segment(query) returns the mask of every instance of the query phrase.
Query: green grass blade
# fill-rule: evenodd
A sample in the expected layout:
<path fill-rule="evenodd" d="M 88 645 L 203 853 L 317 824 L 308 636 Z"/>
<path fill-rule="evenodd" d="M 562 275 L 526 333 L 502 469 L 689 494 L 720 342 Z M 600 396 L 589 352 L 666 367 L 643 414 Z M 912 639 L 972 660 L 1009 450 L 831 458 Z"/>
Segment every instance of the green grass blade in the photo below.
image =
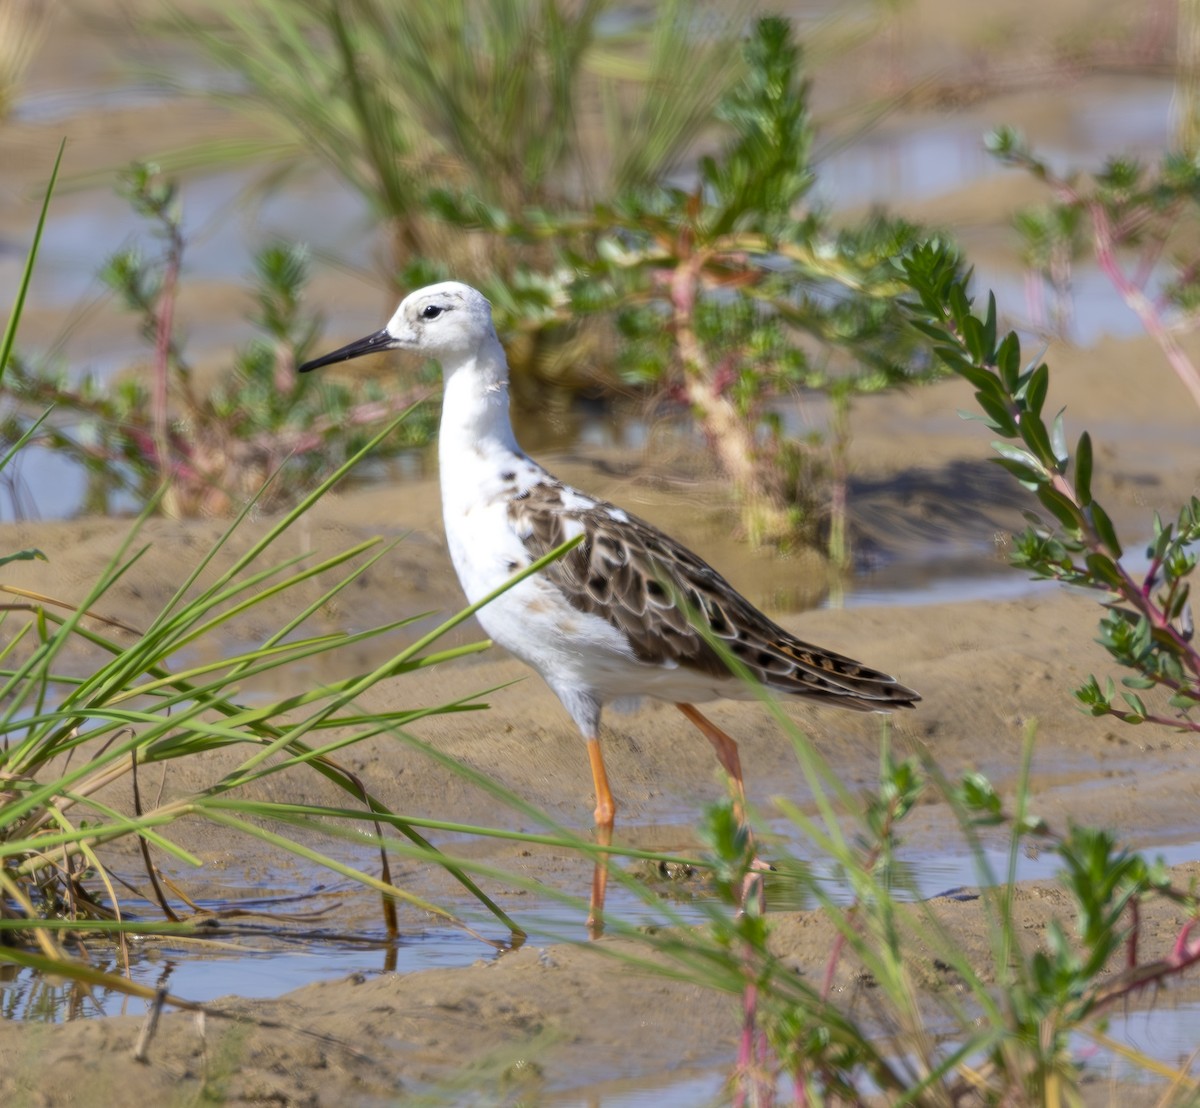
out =
<path fill-rule="evenodd" d="M 54 191 L 65 148 L 65 137 L 60 143 L 47 187 L 45 192 L 34 235 L 25 263 L 12 309 L 3 336 L 0 340 L 0 382 L 10 358 L 20 320 L 24 307 L 44 229 L 50 201 Z"/>

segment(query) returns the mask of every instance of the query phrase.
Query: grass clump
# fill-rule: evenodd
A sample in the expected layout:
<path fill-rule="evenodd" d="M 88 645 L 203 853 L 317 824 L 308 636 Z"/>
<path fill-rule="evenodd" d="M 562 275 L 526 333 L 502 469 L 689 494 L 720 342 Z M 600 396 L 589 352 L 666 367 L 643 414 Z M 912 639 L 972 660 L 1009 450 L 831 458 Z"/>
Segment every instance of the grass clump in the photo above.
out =
<path fill-rule="evenodd" d="M 78 603 L 0 582 L 0 826 L 0 961 L 47 968 L 133 991 L 138 989 L 67 957 L 63 934 L 125 934 L 183 922 L 178 903 L 190 904 L 185 893 L 169 883 L 156 858 L 191 867 L 201 862 L 171 834 L 184 818 L 199 818 L 244 834 L 257 843 L 293 854 L 380 893 L 387 933 L 397 934 L 396 902 L 405 902 L 454 924 L 453 915 L 393 883 L 385 852 L 375 873 L 329 856 L 267 825 L 278 822 L 268 804 L 245 797 L 246 790 L 282 772 L 316 773 L 345 797 L 341 806 L 309 806 L 310 820 L 360 819 L 382 844 L 384 823 L 399 832 L 425 861 L 444 865 L 514 935 L 518 930 L 459 867 L 444 857 L 335 758 L 339 751 L 430 714 L 476 707 L 469 702 L 405 708 L 363 715 L 355 700 L 380 682 L 486 647 L 479 643 L 438 651 L 437 638 L 471 614 L 469 609 L 369 671 L 254 705 L 239 700 L 241 686 L 279 669 L 374 640 L 414 622 L 410 616 L 351 633 L 311 633 L 308 623 L 391 548 L 375 538 L 321 558 L 279 555 L 279 539 L 367 454 L 397 430 L 402 412 L 298 503 L 255 537 L 243 535 L 253 500 L 197 564 L 181 569 L 179 586 L 148 627 L 136 628 L 105 614 L 114 586 L 138 572 L 140 528 L 153 503 Z M 147 768 L 202 758 L 211 772 L 203 785 L 176 797 L 150 799 L 142 784 Z M 121 905 L 131 884 L 105 862 L 105 853 L 128 841 L 138 844 L 145 883 L 136 896 L 159 906 L 158 919 L 133 919 Z M 0 374 L 7 368 L 53 185 L 53 175 L 12 315 L 0 346 Z M 4 553 L 0 566 L 22 560 L 53 561 L 54 554 L 28 548 Z M 267 605 L 287 599 L 278 625 L 262 631 Z M 39 420 L 22 435 L 0 462 L 5 466 L 37 432 Z M 212 762 L 212 753 L 238 752 L 230 762 Z"/>
<path fill-rule="evenodd" d="M 166 920 L 179 919 L 154 856 L 171 858 L 176 864 L 197 865 L 200 859 L 173 841 L 170 828 L 188 816 L 237 830 L 273 849 L 280 848 L 382 893 L 388 932 L 396 932 L 394 903 L 401 900 L 451 921 L 450 914 L 392 883 L 385 855 L 378 875 L 321 854 L 298 839 L 268 831 L 269 805 L 238 797 L 267 778 L 289 770 L 317 773 L 346 797 L 341 807 L 314 806 L 310 818 L 335 820 L 351 807 L 379 829 L 384 822 L 399 829 L 435 864 L 440 855 L 335 758 L 345 748 L 432 713 L 472 708 L 470 703 L 400 708 L 364 717 L 353 702 L 379 682 L 485 647 L 483 642 L 439 652 L 430 648 L 437 635 L 425 635 L 374 670 L 253 706 L 238 701 L 237 688 L 270 672 L 383 636 L 414 621 L 412 616 L 354 633 L 306 634 L 304 625 L 391 548 L 376 538 L 319 560 L 294 557 L 271 561 L 272 544 L 353 464 L 349 462 L 220 571 L 215 564 L 243 519 L 199 562 L 150 626 L 138 630 L 102 616 L 106 596 L 120 579 L 138 571 L 137 527 L 79 605 L 0 584 L 10 601 L 3 617 L 6 644 L 0 656 L 0 761 L 5 787 L 0 800 L 0 885 L 6 906 L 0 930 L 34 935 L 46 956 L 63 956 L 45 921 L 66 918 L 76 931 L 102 920 L 137 929 L 122 911 L 119 883 L 103 860 L 105 847 L 122 840 L 137 840 L 145 865 L 146 899 L 157 902 Z M 211 780 L 184 795 L 152 803 L 140 783 L 147 769 L 224 749 L 247 751 L 234 765 L 213 762 Z M 266 605 L 292 596 L 285 620 L 250 646 L 240 646 L 247 624 L 260 626 Z M 82 645 L 105 659 L 80 676 L 68 660 Z M 112 800 L 117 782 L 128 782 L 126 808 Z M 179 666 L 179 659 L 194 655 L 216 659 Z M 490 904 L 463 873 L 463 883 Z"/>

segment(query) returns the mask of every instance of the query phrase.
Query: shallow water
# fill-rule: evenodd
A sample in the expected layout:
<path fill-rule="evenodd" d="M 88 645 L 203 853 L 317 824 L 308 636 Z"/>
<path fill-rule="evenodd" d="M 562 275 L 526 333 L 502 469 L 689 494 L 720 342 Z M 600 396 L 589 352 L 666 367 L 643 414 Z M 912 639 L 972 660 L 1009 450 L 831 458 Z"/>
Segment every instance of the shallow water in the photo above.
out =
<path fill-rule="evenodd" d="M 332 934 L 322 937 L 293 928 L 289 939 L 282 939 L 280 931 L 263 923 L 251 930 L 222 929 L 211 942 L 176 940 L 171 937 L 131 939 L 128 975 L 115 959 L 114 948 L 87 944 L 95 968 L 203 1005 L 226 997 L 268 1001 L 316 982 L 355 975 L 408 974 L 422 970 L 449 969 L 500 956 L 495 948 L 454 927 L 432 927 L 408 932 L 392 945 L 381 934 L 360 936 L 357 942 Z M 149 1010 L 151 1002 L 111 989 L 80 986 L 66 978 L 48 976 L 39 971 L 0 965 L 0 1018 L 52 1023 L 109 1016 L 138 1016 Z M 530 928 L 531 942 L 584 938 L 584 904 L 568 909 L 556 902 L 532 905 L 519 919 Z M 683 904 L 671 904 L 670 918 L 616 885 L 607 906 L 620 921 L 635 927 L 661 926 L 675 920 L 700 923 L 704 914 Z M 480 930 L 498 942 L 507 938 L 493 922 Z"/>
<path fill-rule="evenodd" d="M 379 973 L 384 971 L 389 955 L 379 950 L 364 950 L 361 945 L 307 942 L 292 951 L 246 949 L 237 953 L 214 954 L 192 947 L 155 941 L 147 952 L 147 942 L 132 943 L 129 981 L 196 1002 L 209 1003 L 223 997 L 269 999 L 311 983 L 349 975 Z M 115 990 L 93 987 L 87 989 L 62 978 L 49 978 L 33 970 L 21 969 L 0 979 L 0 1011 L 6 1018 L 43 1022 L 61 1022 L 73 1019 L 145 1013 L 150 1003 Z M 479 944 L 459 932 L 406 939 L 396 952 L 395 967 L 401 973 L 442 966 L 469 964 L 479 951 Z M 118 965 L 97 961 L 97 967 L 125 977 Z"/>
<path fill-rule="evenodd" d="M 131 939 L 129 980 L 199 1003 L 230 996 L 270 999 L 317 981 L 348 976 L 459 967 L 499 956 L 497 950 L 462 930 L 438 925 L 404 928 L 400 940 L 389 944 L 380 926 L 369 926 L 352 936 L 326 927 L 270 921 L 273 902 L 284 912 L 304 903 L 319 875 L 307 885 L 293 874 L 286 895 L 262 901 L 254 922 L 225 921 L 206 938 L 145 937 Z M 102 988 L 87 988 L 30 970 L 0 966 L 0 1018 L 47 1022 L 146 1012 L 149 1002 Z M 1010 861 L 1007 848 L 985 847 L 979 855 L 909 851 L 896 866 L 896 897 L 901 901 L 942 897 L 975 900 L 986 873 L 1004 882 Z M 627 884 L 618 876 L 610 887 L 607 911 L 620 929 L 699 925 L 708 921 L 716 907 L 700 880 L 659 885 L 657 896 L 636 879 Z M 535 946 L 550 942 L 583 940 L 585 904 L 532 895 L 507 908 Z M 793 850 L 834 903 L 849 904 L 853 891 L 831 866 L 796 840 L 791 825 L 777 820 L 769 828 Z M 1015 863 L 1016 881 L 1052 880 L 1061 868 L 1053 851 L 1019 851 Z M 795 886 L 782 880 L 767 892 L 768 909 L 794 911 L 819 907 L 813 896 L 798 896 Z M 1145 848 L 1146 859 L 1172 865 L 1200 858 L 1200 842 L 1186 841 Z M 123 975 L 113 947 L 88 944 L 93 964 L 104 971 Z M 485 938 L 504 943 L 508 935 L 476 911 L 471 920 Z M 204 903 L 208 911 L 250 907 L 259 902 L 243 900 Z M 1131 1027 L 1155 1014 L 1130 1015 Z"/>
<path fill-rule="evenodd" d="M 1189 1003 L 1109 1016 L 1106 1035 L 1112 1040 L 1141 1053 L 1153 1061 L 1197 1078 L 1200 1073 L 1196 1042 L 1200 1042 L 1200 1004 Z M 641 1083 L 637 1088 L 605 1090 L 603 1097 L 604 1108 L 703 1108 L 728 1104 L 728 1071 L 715 1070 L 672 1075 L 660 1084 Z M 1084 1075 L 1098 1081 L 1162 1083 L 1160 1075 L 1149 1075 L 1127 1057 L 1082 1035 L 1074 1035 L 1071 1042 Z M 555 1108 L 589 1108 L 596 1103 L 595 1098 L 566 1095 L 544 1101 Z M 782 1080 L 778 1088 L 779 1103 L 792 1103 L 792 1089 Z M 869 1090 L 870 1082 L 864 1082 L 859 1088 Z"/>
<path fill-rule="evenodd" d="M 822 156 L 819 143 L 816 194 L 832 207 L 844 209 L 937 198 L 1005 174 L 1016 176 L 1022 171 L 1002 167 L 985 149 L 985 135 L 1006 117 L 988 101 L 980 107 L 957 111 L 924 113 L 887 123 Z M 1098 168 L 1101 160 L 1116 152 L 1156 159 L 1173 142 L 1175 89 L 1171 80 L 1138 77 L 1098 78 L 1054 91 L 1056 124 L 1052 138 L 1033 136 L 1036 151 L 1056 173 Z"/>

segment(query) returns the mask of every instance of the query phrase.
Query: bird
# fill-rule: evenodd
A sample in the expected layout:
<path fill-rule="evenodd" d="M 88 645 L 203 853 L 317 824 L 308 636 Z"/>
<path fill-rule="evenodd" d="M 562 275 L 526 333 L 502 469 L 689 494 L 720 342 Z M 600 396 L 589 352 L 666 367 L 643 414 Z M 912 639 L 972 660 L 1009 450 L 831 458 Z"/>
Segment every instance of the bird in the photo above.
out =
<path fill-rule="evenodd" d="M 409 293 L 384 328 L 298 366 L 301 373 L 383 351 L 409 351 L 440 362 L 444 384 L 438 446 L 443 521 L 450 557 L 468 602 L 477 603 L 546 554 L 573 539 L 581 540 L 561 557 L 494 598 L 476 613 L 488 636 L 539 673 L 564 706 L 585 741 L 595 794 L 595 836 L 600 847 L 610 847 L 616 809 L 601 750 L 600 725 L 603 707 L 632 708 L 644 697 L 671 702 L 709 740 L 730 782 L 735 807 L 744 812 L 745 789 L 737 742 L 694 706 L 719 698 L 750 699 L 759 694 L 731 667 L 718 643 L 761 685 L 776 693 L 865 712 L 914 706 L 920 695 L 890 676 L 843 655 L 804 642 L 769 619 L 701 558 L 647 521 L 556 479 L 518 446 L 510 419 L 508 363 L 485 295 L 469 285 L 448 280 Z M 598 860 L 593 875 L 587 924 L 593 938 L 601 932 L 608 868 Z"/>

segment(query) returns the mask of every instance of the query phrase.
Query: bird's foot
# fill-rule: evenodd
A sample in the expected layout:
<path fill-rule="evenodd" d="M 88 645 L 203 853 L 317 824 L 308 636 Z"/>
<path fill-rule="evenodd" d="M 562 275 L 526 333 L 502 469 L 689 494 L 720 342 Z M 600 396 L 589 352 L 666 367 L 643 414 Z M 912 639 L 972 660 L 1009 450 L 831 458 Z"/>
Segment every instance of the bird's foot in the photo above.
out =
<path fill-rule="evenodd" d="M 765 873 L 774 872 L 774 866 L 760 858 L 756 857 L 751 861 L 749 869 L 743 880 L 739 901 L 738 916 L 744 914 L 752 902 L 755 906 L 759 915 L 764 914 L 766 909 L 765 886 Z"/>

